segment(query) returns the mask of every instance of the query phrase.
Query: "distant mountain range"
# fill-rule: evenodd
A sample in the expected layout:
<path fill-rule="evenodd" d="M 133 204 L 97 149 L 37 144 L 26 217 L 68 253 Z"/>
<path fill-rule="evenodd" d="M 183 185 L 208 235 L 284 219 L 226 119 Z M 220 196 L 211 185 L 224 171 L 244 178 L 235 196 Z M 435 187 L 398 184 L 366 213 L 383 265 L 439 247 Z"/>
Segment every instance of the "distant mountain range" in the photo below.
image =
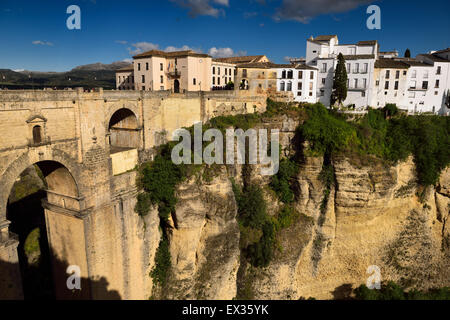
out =
<path fill-rule="evenodd" d="M 0 88 L 15 89 L 32 89 L 55 88 L 59 89 L 79 87 L 89 88 L 102 87 L 105 89 L 115 89 L 115 70 L 128 66 L 131 64 L 121 61 L 108 64 L 97 63 L 79 66 L 74 68 L 70 71 L 66 72 L 59 72 L 21 71 L 15 71 L 8 69 L 0 69 Z"/>

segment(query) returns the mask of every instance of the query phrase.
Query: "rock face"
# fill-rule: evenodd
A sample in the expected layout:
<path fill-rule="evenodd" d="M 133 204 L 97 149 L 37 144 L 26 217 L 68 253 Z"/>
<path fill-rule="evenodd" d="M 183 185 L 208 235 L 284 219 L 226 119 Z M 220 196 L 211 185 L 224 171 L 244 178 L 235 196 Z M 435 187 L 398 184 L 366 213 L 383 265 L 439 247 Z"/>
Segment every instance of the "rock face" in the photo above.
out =
<path fill-rule="evenodd" d="M 215 172 L 211 181 L 205 181 L 201 174 L 182 184 L 178 190 L 178 203 L 172 221 L 173 226 L 170 237 L 170 250 L 172 258 L 172 274 L 166 299 L 231 299 L 235 297 L 239 289 L 249 291 L 253 299 L 294 299 L 313 297 L 319 299 L 345 298 L 351 288 L 366 284 L 375 267 L 380 270 L 381 280 L 393 280 L 408 288 L 426 289 L 450 285 L 450 168 L 443 172 L 438 187 L 425 190 L 422 197 L 416 196 L 423 191 L 416 183 L 415 168 L 412 158 L 391 168 L 378 160 L 348 155 L 331 159 L 336 175 L 335 185 L 331 187 L 329 199 L 324 203 L 325 187 L 319 178 L 324 162 L 323 158 L 306 157 L 297 176 L 295 209 L 302 214 L 299 220 L 278 234 L 278 249 L 269 267 L 262 269 L 251 268 L 240 256 L 239 243 L 239 227 L 236 219 L 237 209 L 230 181 L 231 176 L 239 183 L 243 180 L 239 165 L 233 168 L 219 167 Z M 250 178 L 264 189 L 270 215 L 275 215 L 281 206 L 268 189 L 269 178 L 258 175 L 259 171 L 257 166 Z M 282 132 L 282 150 L 288 154 L 295 133 L 288 128 Z M 287 123 L 281 127 L 296 127 Z"/>
<path fill-rule="evenodd" d="M 231 299 L 236 296 L 236 280 L 239 263 L 239 228 L 236 220 L 237 208 L 231 182 L 228 178 L 226 168 L 221 167 L 211 182 L 204 182 L 201 176 L 195 176 L 179 187 L 177 194 L 178 198 L 178 203 L 176 207 L 176 213 L 173 217 L 173 226 L 170 237 L 170 251 L 172 259 L 172 276 L 169 286 L 168 299 Z"/>

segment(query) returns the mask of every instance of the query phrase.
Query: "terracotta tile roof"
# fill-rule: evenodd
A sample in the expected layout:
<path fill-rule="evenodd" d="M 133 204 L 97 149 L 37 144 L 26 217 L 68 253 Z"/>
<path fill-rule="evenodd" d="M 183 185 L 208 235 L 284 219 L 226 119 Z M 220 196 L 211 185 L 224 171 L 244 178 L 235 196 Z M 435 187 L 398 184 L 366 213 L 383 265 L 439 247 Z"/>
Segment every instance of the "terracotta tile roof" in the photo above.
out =
<path fill-rule="evenodd" d="M 381 58 L 375 61 L 375 68 L 382 69 L 390 68 L 393 69 L 408 69 L 409 67 L 410 66 L 401 61 L 390 59 L 385 59 Z"/>
<path fill-rule="evenodd" d="M 131 63 L 129 66 L 124 67 L 117 70 L 115 71 L 118 72 L 125 72 L 134 71 L 134 67 Z"/>
<path fill-rule="evenodd" d="M 368 41 L 360 41 L 356 44 L 358 45 L 361 46 L 372 46 L 378 44 L 378 41 L 376 40 L 370 40 Z"/>
<path fill-rule="evenodd" d="M 375 59 L 375 55 L 344 55 L 345 60 L 351 60 L 368 59 Z"/>
<path fill-rule="evenodd" d="M 248 63 L 260 62 L 258 61 L 265 57 L 265 55 L 257 55 L 255 56 L 243 56 L 235 57 L 221 58 L 217 58 L 213 61 L 222 62 L 235 64 Z"/>
<path fill-rule="evenodd" d="M 418 60 L 410 58 L 400 58 L 395 60 L 401 61 L 405 63 L 410 66 L 427 67 L 432 67 L 432 65 L 424 63 Z"/>
<path fill-rule="evenodd" d="M 266 69 L 277 68 L 282 65 L 278 65 L 271 62 L 254 62 L 252 63 L 246 63 L 240 64 L 236 67 L 241 68 L 253 68 Z"/>
<path fill-rule="evenodd" d="M 320 35 L 316 37 L 312 40 L 319 41 L 329 41 L 334 38 L 337 38 L 337 35 Z"/>
<path fill-rule="evenodd" d="M 450 63 L 450 61 L 440 57 L 433 54 L 421 54 L 417 56 L 421 57 L 419 56 L 425 57 L 429 59 L 434 62 L 437 62 Z"/>
<path fill-rule="evenodd" d="M 134 59 L 145 58 L 153 57 L 154 56 L 167 58 L 182 57 L 190 56 L 197 57 L 206 57 L 204 58 L 210 57 L 209 55 L 205 54 L 197 53 L 191 50 L 183 51 L 168 52 L 157 50 L 152 50 L 133 56 Z"/>

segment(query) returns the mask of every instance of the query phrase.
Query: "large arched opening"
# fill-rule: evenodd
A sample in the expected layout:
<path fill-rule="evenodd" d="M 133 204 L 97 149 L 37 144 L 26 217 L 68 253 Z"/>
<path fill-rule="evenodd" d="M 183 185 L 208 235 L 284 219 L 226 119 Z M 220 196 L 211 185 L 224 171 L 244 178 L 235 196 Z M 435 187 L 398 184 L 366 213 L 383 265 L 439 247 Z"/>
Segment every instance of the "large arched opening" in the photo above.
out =
<path fill-rule="evenodd" d="M 134 149 L 139 147 L 139 127 L 137 118 L 135 114 L 130 109 L 123 108 L 116 111 L 112 116 L 110 120 L 108 129 L 109 133 L 109 141 L 111 148 L 111 153 L 119 152 L 128 149 Z"/>
<path fill-rule="evenodd" d="M 25 299 L 40 299 L 71 298 L 72 294 L 65 287 L 66 269 L 70 262 L 64 258 L 72 256 L 68 249 L 73 245 L 65 240 L 72 238 L 73 234 L 63 233 L 63 220 L 58 220 L 58 214 L 48 206 L 58 207 L 60 211 L 79 211 L 79 191 L 74 178 L 67 168 L 59 162 L 51 161 L 42 161 L 34 164 L 25 169 L 16 180 L 10 192 L 7 204 L 6 217 L 11 223 L 8 230 L 18 236 L 19 244 L 17 249 L 23 294 Z"/>

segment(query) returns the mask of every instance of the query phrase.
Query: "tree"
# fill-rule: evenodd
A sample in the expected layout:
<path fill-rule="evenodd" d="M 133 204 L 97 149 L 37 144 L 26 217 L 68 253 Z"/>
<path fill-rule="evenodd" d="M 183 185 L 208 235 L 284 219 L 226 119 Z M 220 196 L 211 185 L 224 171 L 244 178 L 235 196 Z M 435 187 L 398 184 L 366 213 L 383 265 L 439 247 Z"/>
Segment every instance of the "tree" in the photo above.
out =
<path fill-rule="evenodd" d="M 344 56 L 340 53 L 338 57 L 338 61 L 335 73 L 333 86 L 333 90 L 331 98 L 331 104 L 334 105 L 337 101 L 341 105 L 343 101 L 345 101 L 347 97 L 347 89 L 348 91 L 347 85 L 348 77 L 346 68 L 346 64 Z"/>
<path fill-rule="evenodd" d="M 407 49 L 406 50 L 404 56 L 406 58 L 411 58 L 411 53 L 409 48 Z"/>

